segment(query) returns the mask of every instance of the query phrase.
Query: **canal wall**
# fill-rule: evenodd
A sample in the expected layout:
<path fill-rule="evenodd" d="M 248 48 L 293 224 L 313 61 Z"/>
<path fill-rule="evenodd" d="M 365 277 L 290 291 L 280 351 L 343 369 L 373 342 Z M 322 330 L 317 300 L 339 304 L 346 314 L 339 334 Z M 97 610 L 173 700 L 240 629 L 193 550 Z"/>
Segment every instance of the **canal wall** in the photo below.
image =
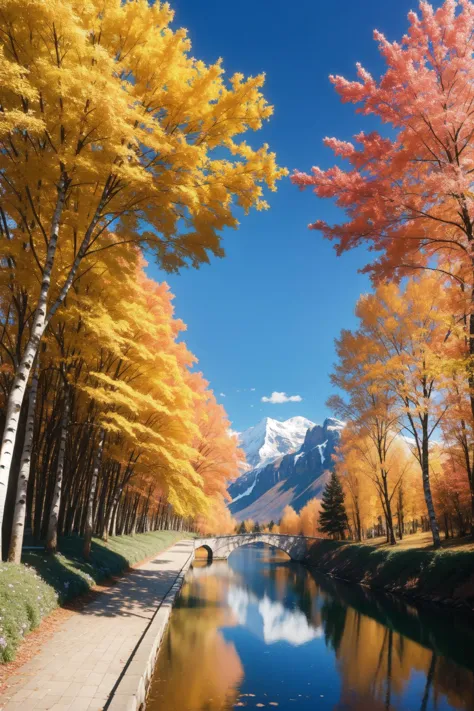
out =
<path fill-rule="evenodd" d="M 311 544 L 303 563 L 326 574 L 339 579 L 419 600 L 423 600 L 448 606 L 474 610 L 474 550 L 446 550 L 434 551 L 423 549 L 382 548 L 363 544 L 349 543 L 326 540 L 320 540 Z"/>
<path fill-rule="evenodd" d="M 108 702 L 104 707 L 104 711 L 142 711 L 145 707 L 146 697 L 159 651 L 174 605 L 183 585 L 187 573 L 194 559 L 194 545 L 190 544 L 188 557 L 178 573 L 172 585 L 161 601 L 157 600 L 157 610 L 135 649 Z M 178 546 L 185 542 L 181 541 Z"/>

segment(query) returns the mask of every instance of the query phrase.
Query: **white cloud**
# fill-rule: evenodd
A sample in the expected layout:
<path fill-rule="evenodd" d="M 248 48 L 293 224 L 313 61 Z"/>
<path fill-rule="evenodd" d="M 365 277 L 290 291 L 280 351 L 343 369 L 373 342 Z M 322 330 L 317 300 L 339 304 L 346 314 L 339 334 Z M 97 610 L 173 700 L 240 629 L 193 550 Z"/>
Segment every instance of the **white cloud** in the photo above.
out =
<path fill-rule="evenodd" d="M 220 397 L 224 397 L 222 398 L 226 397 L 225 393 L 221 392 L 220 394 L 219 392 Z"/>
<path fill-rule="evenodd" d="M 253 392 L 257 389 L 255 388 L 250 388 L 250 391 Z"/>
<path fill-rule="evenodd" d="M 239 440 L 240 432 L 237 431 L 232 429 L 233 428 L 229 428 L 227 431 L 229 436 L 234 437 Z"/>
<path fill-rule="evenodd" d="M 285 392 L 279 392 L 273 391 L 270 397 L 264 396 L 260 399 L 263 402 L 274 404 L 281 404 L 289 402 L 301 402 L 303 398 L 299 395 L 292 395 L 288 396 Z"/>

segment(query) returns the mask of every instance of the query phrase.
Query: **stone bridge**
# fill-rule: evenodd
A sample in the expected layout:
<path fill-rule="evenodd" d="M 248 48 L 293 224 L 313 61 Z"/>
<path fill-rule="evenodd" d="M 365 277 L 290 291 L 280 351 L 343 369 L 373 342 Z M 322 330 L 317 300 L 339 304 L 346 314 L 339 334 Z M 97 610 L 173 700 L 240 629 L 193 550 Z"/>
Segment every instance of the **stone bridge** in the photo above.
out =
<path fill-rule="evenodd" d="M 199 538 L 195 538 L 195 551 L 202 547 L 208 551 L 208 560 L 219 559 L 227 559 L 234 549 L 249 544 L 260 543 L 264 543 L 278 549 L 282 550 L 288 554 L 292 560 L 298 561 L 302 561 L 311 545 L 319 539 L 296 535 L 290 535 L 266 533 L 251 533 L 234 535 Z"/>

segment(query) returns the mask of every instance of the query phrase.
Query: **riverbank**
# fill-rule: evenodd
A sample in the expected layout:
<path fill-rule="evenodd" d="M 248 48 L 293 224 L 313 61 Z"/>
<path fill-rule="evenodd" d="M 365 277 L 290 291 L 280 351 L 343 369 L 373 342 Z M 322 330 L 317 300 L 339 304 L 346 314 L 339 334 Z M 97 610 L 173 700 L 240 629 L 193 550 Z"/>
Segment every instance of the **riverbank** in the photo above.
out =
<path fill-rule="evenodd" d="M 335 578 L 416 599 L 429 601 L 454 607 L 468 608 L 474 611 L 474 550 L 468 547 L 465 551 L 461 548 L 434 550 L 411 548 L 385 547 L 325 540 L 320 540 L 312 545 L 304 561 L 307 565 Z"/>
<path fill-rule="evenodd" d="M 83 595 L 97 584 L 123 573 L 134 565 L 160 553 L 178 540 L 189 536 L 181 532 L 169 531 L 158 531 L 132 536 L 111 537 L 107 543 L 99 539 L 93 539 L 90 561 L 85 561 L 82 557 L 83 540 L 77 536 L 61 540 L 60 551 L 55 555 L 47 555 L 44 550 L 27 551 L 22 559 L 22 564 L 0 563 L 0 663 L 12 661 L 19 646 L 30 631 L 36 628 L 54 609 Z"/>

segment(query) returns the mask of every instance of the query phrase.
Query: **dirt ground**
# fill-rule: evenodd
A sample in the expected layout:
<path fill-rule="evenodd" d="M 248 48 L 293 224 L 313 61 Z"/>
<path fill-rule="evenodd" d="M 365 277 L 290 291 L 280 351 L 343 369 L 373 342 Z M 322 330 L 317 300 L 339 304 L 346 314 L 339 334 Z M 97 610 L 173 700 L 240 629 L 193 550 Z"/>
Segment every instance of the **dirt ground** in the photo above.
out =
<path fill-rule="evenodd" d="M 397 539 L 397 548 L 410 549 L 429 549 L 433 547 L 432 542 L 432 536 L 430 532 L 420 532 L 405 536 L 401 541 Z M 474 550 L 474 540 L 469 536 L 445 540 L 442 534 L 442 549 L 465 550 Z M 384 536 L 379 538 L 369 539 L 363 542 L 370 545 L 374 545 L 384 547 L 389 547 Z"/>

